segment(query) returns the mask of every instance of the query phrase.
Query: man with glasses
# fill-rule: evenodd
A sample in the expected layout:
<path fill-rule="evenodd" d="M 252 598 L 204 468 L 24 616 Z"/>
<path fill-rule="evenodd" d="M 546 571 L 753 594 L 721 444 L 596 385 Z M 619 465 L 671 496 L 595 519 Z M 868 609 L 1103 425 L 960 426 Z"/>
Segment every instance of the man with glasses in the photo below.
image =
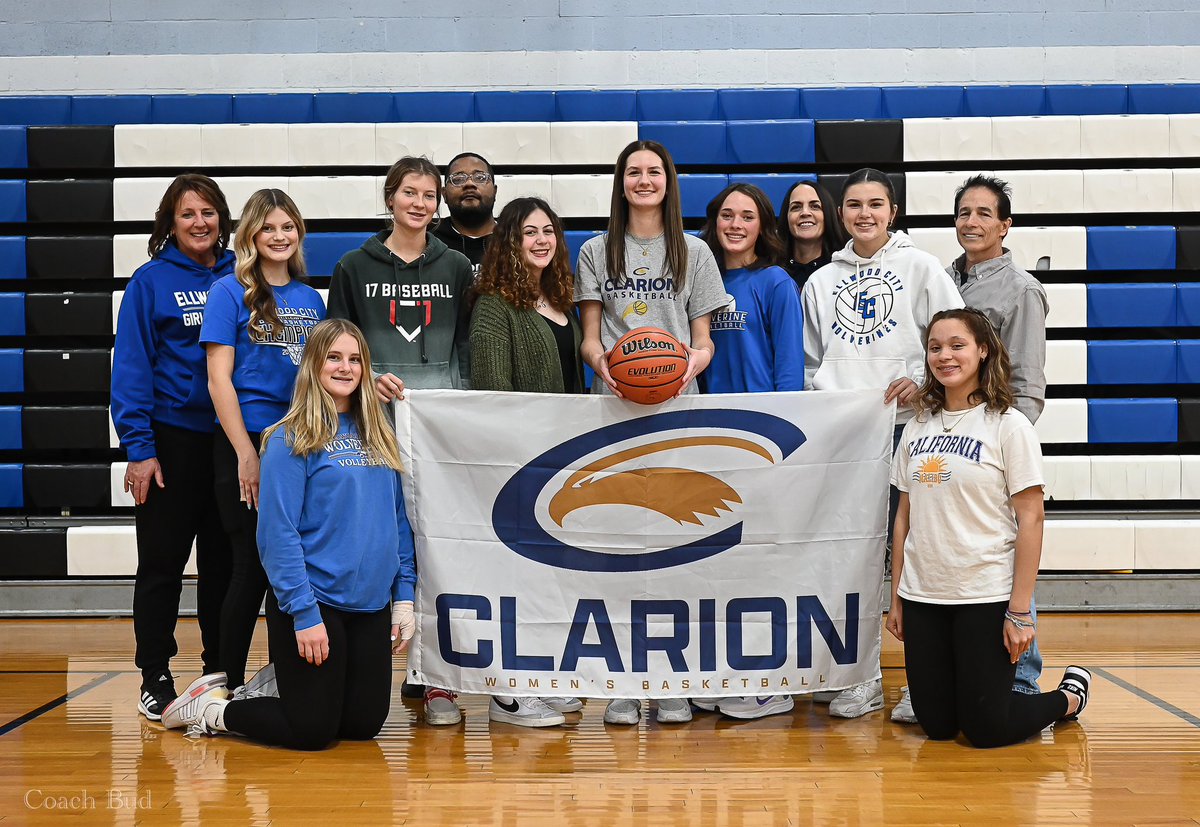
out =
<path fill-rule="evenodd" d="M 493 168 L 487 160 L 477 154 L 465 152 L 452 158 L 446 169 L 444 196 L 450 216 L 448 220 L 441 220 L 434 234 L 451 249 L 462 252 L 472 263 L 477 278 L 487 241 L 496 224 L 493 214 L 497 190 Z"/>

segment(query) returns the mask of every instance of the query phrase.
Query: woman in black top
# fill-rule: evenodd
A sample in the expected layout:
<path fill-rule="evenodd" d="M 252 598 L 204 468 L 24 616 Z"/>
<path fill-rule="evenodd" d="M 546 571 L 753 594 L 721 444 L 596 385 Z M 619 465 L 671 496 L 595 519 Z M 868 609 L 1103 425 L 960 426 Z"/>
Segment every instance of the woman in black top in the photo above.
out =
<path fill-rule="evenodd" d="M 778 220 L 780 232 L 788 244 L 782 265 L 801 289 L 811 274 L 831 260 L 832 253 L 845 245 L 847 239 L 843 226 L 836 213 L 836 204 L 822 185 L 813 179 L 794 183 L 782 203 Z"/>

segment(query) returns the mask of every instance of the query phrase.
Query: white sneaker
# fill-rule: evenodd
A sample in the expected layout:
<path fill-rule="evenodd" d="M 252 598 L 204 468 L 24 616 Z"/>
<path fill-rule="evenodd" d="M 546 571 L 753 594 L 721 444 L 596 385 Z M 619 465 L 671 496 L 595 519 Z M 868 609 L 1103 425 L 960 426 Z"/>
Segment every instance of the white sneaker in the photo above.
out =
<path fill-rule="evenodd" d="M 689 699 L 691 706 L 700 710 L 709 712 L 718 711 L 718 705 L 724 699 L 713 697 L 703 697 L 699 698 L 693 698 Z"/>
<path fill-rule="evenodd" d="M 191 683 L 184 692 L 174 700 L 163 710 L 161 722 L 167 729 L 183 728 L 195 723 L 202 707 L 214 699 L 223 701 L 227 699 L 226 674 L 222 672 L 202 676 Z"/>
<path fill-rule="evenodd" d="M 878 679 L 843 691 L 830 703 L 830 715 L 835 717 L 856 718 L 883 708 L 884 703 L 881 680 Z"/>
<path fill-rule="evenodd" d="M 580 711 L 583 707 L 583 703 L 579 698 L 571 697 L 546 697 L 541 699 L 548 707 L 557 712 L 562 713 L 571 713 Z"/>
<path fill-rule="evenodd" d="M 550 707 L 538 697 L 519 697 L 491 696 L 488 718 L 492 721 L 527 727 L 542 727 L 557 726 L 566 722 L 564 716 Z"/>
<path fill-rule="evenodd" d="M 914 724 L 918 723 L 912 706 L 910 692 L 908 686 L 904 686 L 901 693 L 901 697 L 899 701 L 892 711 L 890 718 L 893 722 L 909 724 Z"/>
<path fill-rule="evenodd" d="M 424 699 L 424 711 L 426 723 L 435 726 L 442 726 L 458 724 L 462 719 L 461 710 L 455 702 L 453 694 L 444 689 L 432 687 L 427 687 Z"/>
<path fill-rule="evenodd" d="M 819 691 L 811 694 L 812 701 L 815 703 L 825 704 L 829 704 L 841 694 L 841 690 L 834 690 L 832 691 Z"/>
<path fill-rule="evenodd" d="M 620 698 L 609 701 L 604 714 L 604 722 L 610 724 L 633 725 L 637 724 L 640 718 L 640 702 L 636 699 L 628 699 Z"/>
<path fill-rule="evenodd" d="M 686 723 L 692 720 L 691 708 L 687 698 L 665 698 L 658 700 L 657 721 L 661 723 Z"/>
<path fill-rule="evenodd" d="M 719 711 L 726 716 L 739 719 L 753 719 L 791 712 L 794 707 L 793 698 L 789 695 L 777 695 L 766 697 L 754 697 L 754 696 L 727 698 L 721 700 L 718 707 Z"/>
<path fill-rule="evenodd" d="M 279 694 L 274 664 L 269 663 L 251 677 L 245 684 L 235 689 L 230 696 L 230 700 L 243 700 L 252 698 L 267 697 L 279 698 Z"/>

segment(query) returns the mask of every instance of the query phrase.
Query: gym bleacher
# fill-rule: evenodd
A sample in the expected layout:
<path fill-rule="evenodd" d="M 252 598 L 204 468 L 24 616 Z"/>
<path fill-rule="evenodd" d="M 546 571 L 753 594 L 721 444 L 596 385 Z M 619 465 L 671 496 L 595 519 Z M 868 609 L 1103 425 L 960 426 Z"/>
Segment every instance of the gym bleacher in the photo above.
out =
<path fill-rule="evenodd" d="M 1048 518 L 1038 602 L 1044 607 L 1173 608 L 1194 605 L 1200 590 L 1200 101 L 1200 84 L 761 89 L 0 97 L 0 613 L 125 613 L 135 562 L 131 499 L 122 492 L 123 458 L 107 415 L 115 314 L 127 279 L 144 261 L 153 211 L 172 176 L 185 171 L 205 171 L 223 187 L 235 216 L 250 192 L 268 185 L 289 191 L 309 222 L 306 250 L 314 285 L 324 289 L 335 261 L 383 225 L 382 173 L 401 154 L 426 155 L 440 165 L 462 150 L 478 152 L 498 167 L 499 202 L 525 193 L 543 196 L 564 216 L 573 253 L 606 223 L 614 158 L 637 136 L 664 142 L 680 167 L 685 220 L 696 230 L 708 200 L 731 181 L 755 182 L 778 202 L 795 179 L 818 177 L 837 196 L 847 173 L 869 164 L 892 174 L 901 204 L 900 227 L 945 263 L 959 254 L 951 218 L 954 189 L 971 173 L 992 172 L 1013 184 L 1014 227 L 1007 242 L 1020 266 L 1037 273 L 1049 295 L 1046 411 L 1037 424 L 1046 456 Z"/>

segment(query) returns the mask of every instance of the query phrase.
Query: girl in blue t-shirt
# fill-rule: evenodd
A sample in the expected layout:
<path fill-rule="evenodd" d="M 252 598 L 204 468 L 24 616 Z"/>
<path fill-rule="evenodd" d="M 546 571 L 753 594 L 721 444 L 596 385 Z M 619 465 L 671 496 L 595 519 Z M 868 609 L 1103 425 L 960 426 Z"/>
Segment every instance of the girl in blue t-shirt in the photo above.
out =
<path fill-rule="evenodd" d="M 325 317 L 325 306 L 318 293 L 304 282 L 305 268 L 302 247 L 305 232 L 303 219 L 293 200 L 279 189 L 263 189 L 253 193 L 243 210 L 233 244 L 237 260 L 235 274 L 219 279 L 210 291 L 200 341 L 207 349 L 209 389 L 220 425 L 214 440 L 215 490 L 222 523 L 233 547 L 232 575 L 222 608 L 220 632 L 220 661 L 231 688 L 244 684 L 246 660 L 267 584 L 255 540 L 259 487 L 260 433 L 281 419 L 288 409 L 303 347 L 311 328 Z"/>

